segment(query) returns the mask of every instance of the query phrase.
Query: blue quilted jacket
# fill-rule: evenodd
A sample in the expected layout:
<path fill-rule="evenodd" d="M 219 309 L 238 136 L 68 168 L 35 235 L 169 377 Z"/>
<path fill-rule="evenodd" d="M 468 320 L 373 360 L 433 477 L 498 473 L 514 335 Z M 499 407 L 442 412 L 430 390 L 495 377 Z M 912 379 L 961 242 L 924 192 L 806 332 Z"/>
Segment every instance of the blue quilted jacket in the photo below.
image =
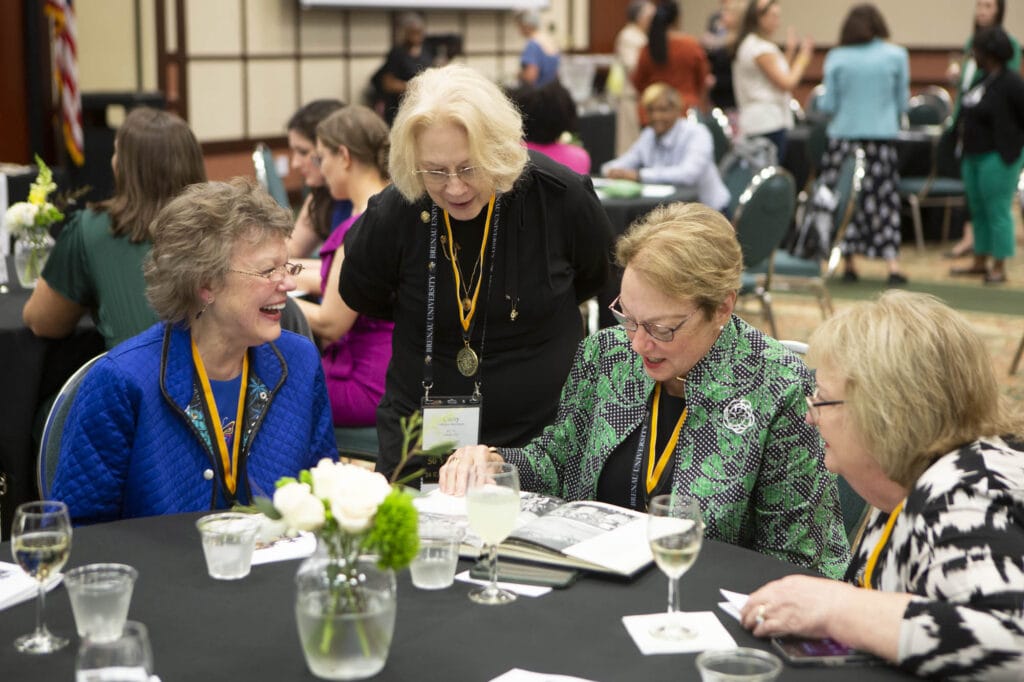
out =
<path fill-rule="evenodd" d="M 160 323 L 114 348 L 90 370 L 79 390 L 65 425 L 51 497 L 65 501 L 76 524 L 152 515 L 225 508 L 235 500 L 249 504 L 253 495 L 272 496 L 275 480 L 315 464 L 321 458 L 338 456 L 318 350 L 306 338 L 284 331 L 277 341 L 249 349 L 250 368 L 244 424 L 236 427 L 237 437 L 241 437 L 236 498 L 224 487 L 220 458 L 206 427 L 209 421 L 193 366 L 189 331 Z"/>

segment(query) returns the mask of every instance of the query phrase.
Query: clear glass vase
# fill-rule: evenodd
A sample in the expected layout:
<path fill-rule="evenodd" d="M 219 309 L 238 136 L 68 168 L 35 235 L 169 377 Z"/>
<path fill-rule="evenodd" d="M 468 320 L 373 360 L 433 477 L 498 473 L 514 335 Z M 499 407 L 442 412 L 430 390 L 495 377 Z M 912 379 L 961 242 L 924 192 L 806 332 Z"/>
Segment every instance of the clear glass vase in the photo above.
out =
<path fill-rule="evenodd" d="M 46 232 L 41 233 L 22 235 L 17 238 L 14 248 L 14 259 L 16 274 L 20 285 L 26 289 L 34 289 L 37 281 L 55 244 L 55 240 Z"/>
<path fill-rule="evenodd" d="M 318 678 L 332 680 L 362 680 L 376 675 L 385 665 L 394 629 L 397 591 L 394 574 L 391 570 L 378 568 L 375 557 L 336 556 L 326 551 L 322 542 L 316 553 L 301 564 L 296 575 L 297 591 L 295 609 L 299 637 L 308 668 Z"/>

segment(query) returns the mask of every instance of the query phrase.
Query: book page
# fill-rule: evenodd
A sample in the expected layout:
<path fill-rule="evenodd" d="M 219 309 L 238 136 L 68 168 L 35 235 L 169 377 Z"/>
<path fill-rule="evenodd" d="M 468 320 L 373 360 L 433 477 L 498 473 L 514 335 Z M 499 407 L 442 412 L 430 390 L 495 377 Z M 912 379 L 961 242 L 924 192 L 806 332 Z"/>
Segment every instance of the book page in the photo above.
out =
<path fill-rule="evenodd" d="M 517 528 L 510 534 L 510 540 L 515 540 L 533 543 L 557 552 L 562 552 L 569 547 L 612 531 L 639 518 L 646 518 L 643 514 L 624 508 L 596 501 L 574 501 L 551 509 L 525 525 Z"/>

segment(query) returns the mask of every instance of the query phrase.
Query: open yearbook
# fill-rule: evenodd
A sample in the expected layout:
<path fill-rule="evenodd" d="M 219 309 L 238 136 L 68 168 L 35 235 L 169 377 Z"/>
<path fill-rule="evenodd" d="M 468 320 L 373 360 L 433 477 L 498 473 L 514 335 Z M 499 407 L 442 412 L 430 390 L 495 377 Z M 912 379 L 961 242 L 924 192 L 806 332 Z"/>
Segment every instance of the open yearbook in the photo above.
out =
<path fill-rule="evenodd" d="M 560 499 L 536 493 L 523 492 L 516 526 L 509 536 L 499 547 L 499 557 L 570 567 L 628 577 L 632 577 L 653 562 L 646 535 L 647 514 L 596 501 L 566 502 Z M 422 519 L 441 517 L 464 526 L 466 533 L 461 554 L 475 559 L 483 549 L 482 541 L 469 526 L 465 498 L 446 495 L 436 490 L 416 499 L 415 503 Z"/>

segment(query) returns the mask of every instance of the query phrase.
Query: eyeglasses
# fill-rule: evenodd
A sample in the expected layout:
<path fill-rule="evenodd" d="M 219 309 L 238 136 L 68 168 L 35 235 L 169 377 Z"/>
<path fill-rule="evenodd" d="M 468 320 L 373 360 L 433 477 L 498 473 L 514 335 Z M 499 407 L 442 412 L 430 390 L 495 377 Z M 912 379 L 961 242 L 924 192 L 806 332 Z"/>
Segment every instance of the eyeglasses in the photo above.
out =
<path fill-rule="evenodd" d="M 620 310 L 615 307 L 619 301 L 619 296 L 607 307 L 616 321 L 628 332 L 635 332 L 642 326 L 649 336 L 659 342 L 671 342 L 676 332 L 684 326 L 698 311 L 696 310 L 685 316 L 681 322 L 674 327 L 646 322 L 640 322 L 626 315 Z"/>
<path fill-rule="evenodd" d="M 461 182 L 469 184 L 478 178 L 480 174 L 480 168 L 473 166 L 458 169 L 454 172 L 450 172 L 438 170 L 418 170 L 414 172 L 423 177 L 424 184 L 437 188 L 444 188 L 452 179 L 457 177 Z"/>
<path fill-rule="evenodd" d="M 815 422 L 817 422 L 819 418 L 820 412 L 819 408 L 829 406 L 846 404 L 844 400 L 820 400 L 816 389 L 815 392 L 809 397 L 804 396 L 808 406 L 808 413 Z"/>
<path fill-rule="evenodd" d="M 231 272 L 262 278 L 271 283 L 277 284 L 283 281 L 286 276 L 297 276 L 305 267 L 299 263 L 286 263 L 284 264 L 261 272 L 257 272 L 234 269 L 228 269 Z"/>

